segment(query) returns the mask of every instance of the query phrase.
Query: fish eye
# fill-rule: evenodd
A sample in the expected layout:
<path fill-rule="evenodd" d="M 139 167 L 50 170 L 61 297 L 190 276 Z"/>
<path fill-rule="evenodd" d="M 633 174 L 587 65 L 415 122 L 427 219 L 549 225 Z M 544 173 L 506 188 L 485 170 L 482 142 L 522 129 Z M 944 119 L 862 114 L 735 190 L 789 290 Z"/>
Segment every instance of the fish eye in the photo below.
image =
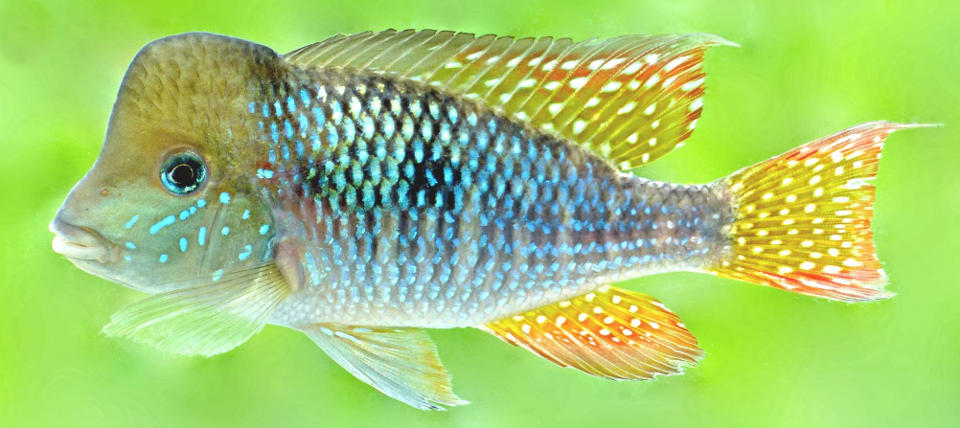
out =
<path fill-rule="evenodd" d="M 176 195 L 188 195 L 198 190 L 202 185 L 206 179 L 207 175 L 206 167 L 200 156 L 192 152 L 182 152 L 170 156 L 163 164 L 160 171 L 160 177 L 161 181 L 167 190 Z"/>

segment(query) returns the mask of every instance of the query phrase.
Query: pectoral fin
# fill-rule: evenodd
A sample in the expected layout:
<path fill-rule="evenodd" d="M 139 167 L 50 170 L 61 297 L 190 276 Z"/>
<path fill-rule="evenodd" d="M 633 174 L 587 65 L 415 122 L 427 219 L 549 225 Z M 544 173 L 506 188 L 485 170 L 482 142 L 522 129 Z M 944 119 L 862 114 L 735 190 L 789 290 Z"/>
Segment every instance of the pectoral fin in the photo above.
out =
<path fill-rule="evenodd" d="M 215 281 L 158 294 L 130 304 L 111 316 L 111 322 L 104 327 L 102 332 L 109 336 L 121 336 L 179 354 L 209 356 L 228 351 L 243 343 L 262 328 L 271 312 L 289 292 L 288 286 L 273 264 L 249 270 L 228 274 Z"/>
<path fill-rule="evenodd" d="M 399 328 L 371 328 L 324 324 L 313 324 L 302 329 L 313 341 L 348 372 L 387 395 L 412 406 L 426 410 L 443 410 L 442 405 L 454 406 L 468 403 L 455 395 L 452 391 L 450 377 L 440 361 L 434 344 L 423 329 Z"/>
<path fill-rule="evenodd" d="M 615 379 L 648 379 L 660 374 L 675 374 L 683 372 L 683 366 L 694 365 L 703 354 L 696 340 L 676 315 L 650 296 L 610 287 L 603 287 L 591 293 L 487 324 L 483 328 L 510 344 L 521 346 L 563 367 L 572 367 L 592 375 Z"/>

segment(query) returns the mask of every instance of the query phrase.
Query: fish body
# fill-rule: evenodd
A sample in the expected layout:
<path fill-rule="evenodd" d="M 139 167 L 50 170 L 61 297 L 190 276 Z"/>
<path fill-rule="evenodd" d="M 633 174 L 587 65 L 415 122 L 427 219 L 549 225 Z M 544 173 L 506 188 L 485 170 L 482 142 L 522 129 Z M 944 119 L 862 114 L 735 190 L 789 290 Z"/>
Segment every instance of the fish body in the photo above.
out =
<path fill-rule="evenodd" d="M 260 152 L 267 163 L 259 171 L 279 218 L 289 219 L 283 230 L 304 229 L 296 235 L 303 280 L 301 288 L 278 308 L 272 319 L 287 326 L 316 322 L 429 327 L 473 326 L 586 293 L 598 286 L 648 273 L 700 269 L 722 258 L 729 241 L 722 228 L 734 215 L 720 188 L 707 185 L 681 186 L 647 180 L 618 171 L 609 162 L 572 143 L 511 121 L 476 103 L 451 97 L 432 89 L 387 78 L 335 72 L 298 73 L 293 80 L 274 82 L 249 107 L 263 133 Z"/>
<path fill-rule="evenodd" d="M 875 175 L 883 140 L 891 131 L 909 126 L 876 121 L 845 130 L 705 185 L 683 185 L 647 180 L 629 172 L 679 147 L 692 132 L 702 109 L 704 75 L 700 66 L 706 47 L 731 43 L 711 35 L 631 36 L 577 43 L 567 39 L 519 39 L 448 32 L 390 31 L 333 37 L 282 56 L 262 45 L 222 36 L 192 33 L 154 41 L 137 55 L 123 80 L 100 158 L 70 194 L 51 225 L 55 249 L 84 270 L 152 295 L 115 313 L 103 331 L 188 355 L 212 355 L 235 348 L 270 322 L 302 331 L 344 368 L 391 397 L 426 410 L 461 404 L 424 328 L 477 327 L 561 365 L 611 379 L 643 379 L 680 372 L 703 356 L 695 338 L 674 313 L 650 296 L 609 286 L 613 282 L 658 272 L 699 271 L 846 302 L 889 298 L 870 235 L 873 189 L 866 181 Z"/>

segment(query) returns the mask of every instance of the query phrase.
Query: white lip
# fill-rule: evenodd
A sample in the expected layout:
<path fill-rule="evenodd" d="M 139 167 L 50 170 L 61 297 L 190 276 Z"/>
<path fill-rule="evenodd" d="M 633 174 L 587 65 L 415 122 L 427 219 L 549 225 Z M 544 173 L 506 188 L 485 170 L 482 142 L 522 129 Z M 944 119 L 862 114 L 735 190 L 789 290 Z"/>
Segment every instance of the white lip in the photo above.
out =
<path fill-rule="evenodd" d="M 79 227 L 62 221 L 56 217 L 49 225 L 49 230 L 56 235 L 53 240 L 52 247 L 55 252 L 75 261 L 94 261 L 105 264 L 110 263 L 116 258 L 115 246 L 103 238 L 97 233 L 87 228 Z"/>

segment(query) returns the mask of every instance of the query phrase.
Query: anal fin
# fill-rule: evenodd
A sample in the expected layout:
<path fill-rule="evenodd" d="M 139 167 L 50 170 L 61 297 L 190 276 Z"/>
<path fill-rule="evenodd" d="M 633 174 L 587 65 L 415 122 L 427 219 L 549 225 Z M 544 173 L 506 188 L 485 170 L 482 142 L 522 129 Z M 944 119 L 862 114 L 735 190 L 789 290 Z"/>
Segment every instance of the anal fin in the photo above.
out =
<path fill-rule="evenodd" d="M 413 328 L 358 327 L 328 324 L 313 324 L 300 329 L 334 360 L 354 376 L 394 399 L 424 410 L 443 410 L 443 405 L 450 406 L 469 404 L 453 393 L 449 374 L 440 361 L 434 344 L 425 331 Z"/>
<path fill-rule="evenodd" d="M 684 366 L 695 364 L 702 357 L 702 352 L 693 336 L 674 313 L 650 296 L 610 287 L 603 287 L 594 292 L 486 324 L 484 329 L 509 343 L 523 347 L 563 367 L 571 367 L 592 375 L 615 379 L 648 379 L 655 376 L 682 373 Z"/>

